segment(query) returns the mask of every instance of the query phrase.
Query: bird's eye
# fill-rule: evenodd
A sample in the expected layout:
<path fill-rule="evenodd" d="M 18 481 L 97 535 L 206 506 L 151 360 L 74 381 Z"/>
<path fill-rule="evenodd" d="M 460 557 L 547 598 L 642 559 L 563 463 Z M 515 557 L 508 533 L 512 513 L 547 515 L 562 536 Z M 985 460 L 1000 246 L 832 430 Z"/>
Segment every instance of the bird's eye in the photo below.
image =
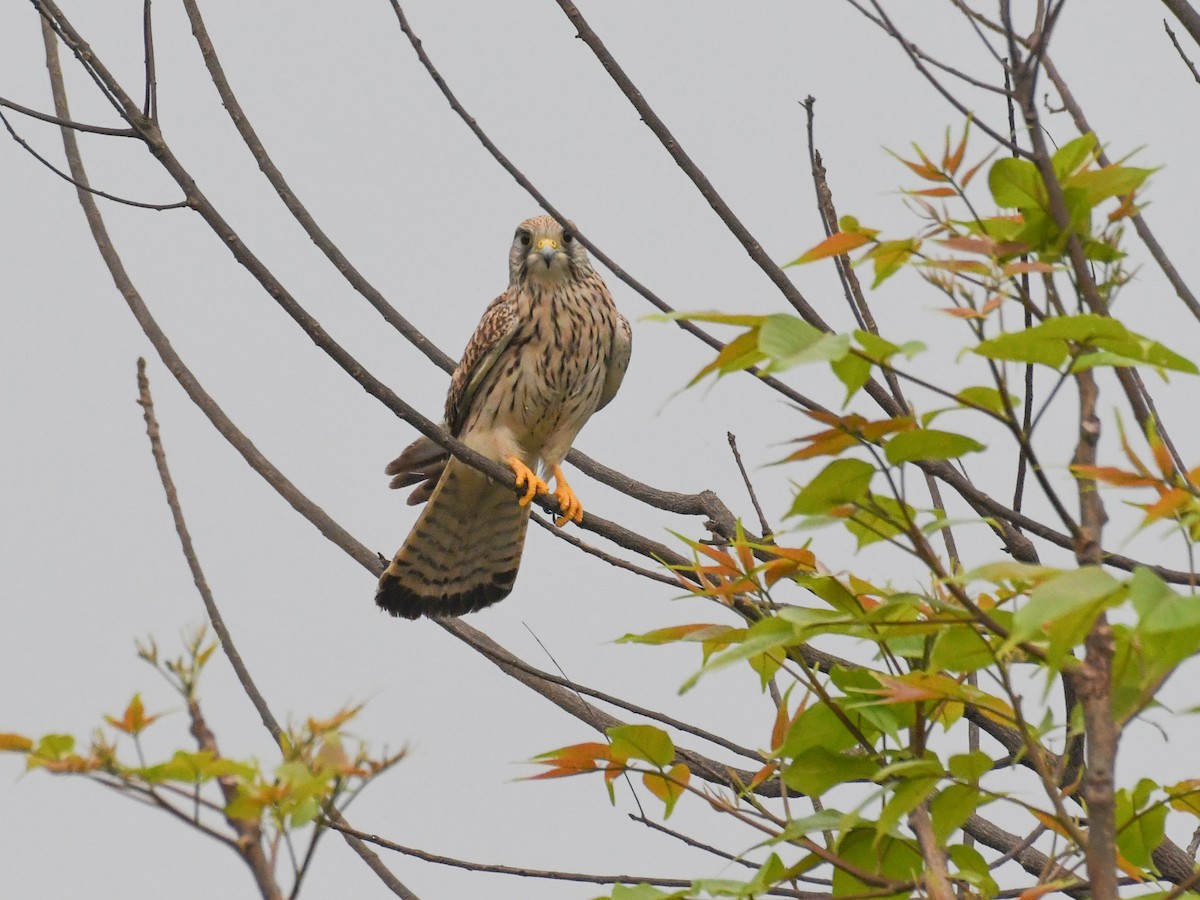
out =
<path fill-rule="evenodd" d="M 574 241 L 574 237 L 573 233 L 569 230 L 564 230 L 562 237 L 564 244 L 569 244 Z"/>
<path fill-rule="evenodd" d="M 522 246 L 526 247 L 530 245 L 532 238 L 530 233 L 526 231 L 519 231 L 517 234 L 518 243 Z"/>

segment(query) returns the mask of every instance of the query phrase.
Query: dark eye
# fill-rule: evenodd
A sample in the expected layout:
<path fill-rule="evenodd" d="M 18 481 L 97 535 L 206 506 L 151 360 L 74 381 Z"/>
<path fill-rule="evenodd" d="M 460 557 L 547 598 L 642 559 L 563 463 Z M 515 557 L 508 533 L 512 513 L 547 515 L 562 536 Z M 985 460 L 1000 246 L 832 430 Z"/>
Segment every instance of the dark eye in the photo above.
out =
<path fill-rule="evenodd" d="M 517 234 L 517 239 L 521 246 L 529 246 L 532 238 L 530 233 L 526 231 L 519 231 Z"/>
<path fill-rule="evenodd" d="M 564 230 L 562 237 L 564 244 L 569 244 L 574 241 L 574 237 L 573 233 L 569 230 Z"/>

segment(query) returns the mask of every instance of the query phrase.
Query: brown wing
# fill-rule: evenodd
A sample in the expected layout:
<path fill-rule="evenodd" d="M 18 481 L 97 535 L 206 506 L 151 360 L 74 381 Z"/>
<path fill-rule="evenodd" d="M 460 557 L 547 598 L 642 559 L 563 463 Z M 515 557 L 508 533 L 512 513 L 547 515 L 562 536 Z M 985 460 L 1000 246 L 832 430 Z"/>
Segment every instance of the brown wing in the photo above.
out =
<path fill-rule="evenodd" d="M 485 311 L 453 374 L 445 406 L 445 421 L 452 434 L 458 436 L 464 424 L 477 391 L 510 341 L 518 323 L 517 291 L 510 289 L 493 301 Z"/>
<path fill-rule="evenodd" d="M 517 323 L 515 293 L 506 292 L 495 299 L 486 309 L 453 374 L 445 405 L 445 423 L 453 435 L 458 436 L 475 395 L 497 358 L 508 344 Z M 406 500 L 410 506 L 429 500 L 450 456 L 445 449 L 422 435 L 385 468 L 386 475 L 393 476 L 389 486 L 394 489 L 417 485 Z"/>

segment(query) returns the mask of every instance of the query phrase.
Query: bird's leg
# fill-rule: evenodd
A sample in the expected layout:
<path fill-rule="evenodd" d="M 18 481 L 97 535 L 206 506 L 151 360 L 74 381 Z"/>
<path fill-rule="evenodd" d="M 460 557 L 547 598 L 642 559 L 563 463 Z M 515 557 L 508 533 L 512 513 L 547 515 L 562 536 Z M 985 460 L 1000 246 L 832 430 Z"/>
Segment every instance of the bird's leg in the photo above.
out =
<path fill-rule="evenodd" d="M 555 520 L 556 526 L 563 527 L 569 521 L 580 524 L 583 517 L 583 508 L 578 498 L 564 476 L 560 467 L 556 465 L 552 467 L 552 472 L 556 486 L 553 494 L 559 503 L 561 516 Z"/>
<path fill-rule="evenodd" d="M 519 505 L 523 507 L 528 505 L 535 496 L 549 493 L 549 487 L 540 477 L 515 455 L 506 456 L 505 462 L 514 470 L 517 487 L 524 489 L 525 493 L 518 499 Z"/>

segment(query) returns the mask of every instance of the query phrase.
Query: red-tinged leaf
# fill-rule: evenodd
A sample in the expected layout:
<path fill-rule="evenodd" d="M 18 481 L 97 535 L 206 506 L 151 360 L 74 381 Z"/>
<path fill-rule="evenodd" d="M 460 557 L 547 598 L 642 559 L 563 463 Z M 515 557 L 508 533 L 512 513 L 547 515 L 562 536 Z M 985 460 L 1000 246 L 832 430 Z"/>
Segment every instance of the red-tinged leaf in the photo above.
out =
<path fill-rule="evenodd" d="M 965 188 L 982 167 L 986 164 L 999 149 L 997 146 L 982 159 L 964 175 L 961 182 L 961 186 Z"/>
<path fill-rule="evenodd" d="M 1028 808 L 1032 815 L 1045 827 L 1059 835 L 1070 840 L 1071 836 L 1070 832 L 1067 827 L 1054 816 L 1050 814 L 1034 808 Z"/>
<path fill-rule="evenodd" d="M 727 552 L 695 541 L 692 545 L 694 550 L 714 560 L 718 565 L 715 571 L 720 571 L 733 576 L 739 575 L 740 572 L 733 557 Z"/>
<path fill-rule="evenodd" d="M 1065 879 L 1042 883 L 1033 886 L 1022 891 L 1016 900 L 1038 900 L 1048 893 L 1055 892 L 1067 887 L 1078 884 L 1074 879 Z"/>
<path fill-rule="evenodd" d="M 980 309 L 981 314 L 987 315 L 996 309 L 1000 307 L 1007 298 L 1001 294 L 991 296 Z"/>
<path fill-rule="evenodd" d="M 23 752 L 29 752 L 34 746 L 32 740 L 19 734 L 11 733 L 0 733 L 0 751 Z"/>
<path fill-rule="evenodd" d="M 363 704 L 341 710 L 329 719 L 323 720 L 307 719 L 308 729 L 314 733 L 320 733 L 339 730 L 344 724 L 354 718 L 363 709 Z"/>
<path fill-rule="evenodd" d="M 1120 205 L 1114 210 L 1108 214 L 1107 218 L 1110 223 L 1137 214 L 1138 208 L 1134 201 L 1135 194 L 1131 193 L 1122 197 Z"/>
<path fill-rule="evenodd" d="M 884 688 L 877 691 L 873 690 L 864 693 L 879 694 L 881 703 L 886 704 L 909 703 L 932 699 L 941 699 L 945 697 L 944 693 L 923 685 L 909 683 L 904 680 L 887 676 L 876 674 L 876 678 Z"/>
<path fill-rule="evenodd" d="M 1181 488 L 1173 488 L 1163 493 L 1158 501 L 1143 507 L 1146 514 L 1143 521 L 1143 525 L 1174 515 L 1190 502 L 1192 496 L 1188 491 Z"/>
<path fill-rule="evenodd" d="M 1018 261 L 1009 263 L 1003 267 L 1002 274 L 1007 277 L 1017 274 L 1034 273 L 1050 273 L 1055 271 L 1055 267 L 1048 263 L 1032 261 Z"/>
<path fill-rule="evenodd" d="M 916 196 L 943 197 L 957 196 L 958 192 L 955 188 L 949 187 L 936 187 L 927 189 L 905 192 Z"/>
<path fill-rule="evenodd" d="M 1072 465 L 1068 468 L 1079 477 L 1080 476 L 1116 486 L 1129 487 L 1150 487 L 1157 486 L 1160 481 L 1113 467 L 1077 465 Z"/>
<path fill-rule="evenodd" d="M 793 574 L 801 568 L 800 564 L 794 560 L 788 559 L 776 559 L 768 562 L 761 568 L 766 586 L 770 588 L 780 580 Z"/>
<path fill-rule="evenodd" d="M 799 440 L 812 440 L 809 446 L 795 452 L 784 458 L 783 462 L 804 460 L 824 455 L 838 456 L 845 450 L 855 446 L 858 442 L 853 434 L 835 431 L 828 431 Z"/>
<path fill-rule="evenodd" d="M 1147 433 L 1147 439 L 1156 463 L 1164 479 L 1170 479 L 1174 471 L 1174 465 L 1170 453 L 1155 428 L 1151 426 Z"/>
<path fill-rule="evenodd" d="M 981 319 L 986 317 L 983 313 L 974 309 L 967 307 L 949 307 L 938 310 L 953 317 L 963 319 Z"/>
<path fill-rule="evenodd" d="M 1149 478 L 1152 476 L 1148 467 L 1144 464 L 1133 450 L 1127 439 L 1121 420 L 1118 418 L 1117 426 L 1121 444 L 1124 452 L 1127 458 L 1137 471 L 1142 475 Z"/>
<path fill-rule="evenodd" d="M 982 275 L 987 275 L 991 272 L 991 268 L 981 261 L 975 260 L 951 259 L 933 259 L 924 261 L 920 264 L 925 268 L 937 269 L 954 273 L 964 273 Z"/>
<path fill-rule="evenodd" d="M 815 555 L 812 551 L 802 548 L 789 548 L 788 547 L 771 547 L 771 552 L 782 558 L 796 561 L 799 565 L 810 570 L 815 569 L 816 561 Z"/>
<path fill-rule="evenodd" d="M 940 173 L 931 165 L 925 165 L 907 160 L 900 157 L 896 157 L 899 161 L 920 177 L 928 181 L 941 182 L 949 181 L 948 177 Z"/>
<path fill-rule="evenodd" d="M 556 762 L 562 760 L 610 760 L 610 749 L 609 744 L 601 742 L 584 742 L 576 745 L 571 745 L 547 752 L 534 757 L 534 762 Z"/>
<path fill-rule="evenodd" d="M 741 565 L 741 570 L 749 575 L 756 567 L 752 549 L 744 543 L 734 545 Z"/>
<path fill-rule="evenodd" d="M 970 119 L 968 119 L 961 138 L 955 150 L 943 160 L 943 170 L 952 174 L 956 173 L 964 157 L 970 128 Z"/>
<path fill-rule="evenodd" d="M 595 769 L 595 765 L 587 769 L 576 767 L 568 767 L 556 768 L 520 779 L 525 781 L 532 780 L 545 780 L 564 777 L 569 777 L 576 776 Z"/>
<path fill-rule="evenodd" d="M 871 238 L 864 234 L 840 231 L 833 234 L 817 245 L 811 248 L 785 266 L 799 265 L 834 256 L 844 255 L 870 242 Z"/>
<path fill-rule="evenodd" d="M 778 769 L 778 762 L 771 762 L 766 765 L 755 774 L 747 785 L 748 790 L 753 791 L 775 774 Z"/>
<path fill-rule="evenodd" d="M 118 720 L 110 716 L 105 716 L 106 721 L 113 727 L 125 733 L 132 735 L 137 735 L 158 718 L 158 715 L 147 716 L 139 694 L 135 694 L 126 709 L 122 718 Z"/>
<path fill-rule="evenodd" d="M 962 252 L 974 253 L 990 257 L 995 255 L 997 243 L 993 238 L 986 236 L 958 236 L 936 241 L 940 244 L 950 249 Z"/>

